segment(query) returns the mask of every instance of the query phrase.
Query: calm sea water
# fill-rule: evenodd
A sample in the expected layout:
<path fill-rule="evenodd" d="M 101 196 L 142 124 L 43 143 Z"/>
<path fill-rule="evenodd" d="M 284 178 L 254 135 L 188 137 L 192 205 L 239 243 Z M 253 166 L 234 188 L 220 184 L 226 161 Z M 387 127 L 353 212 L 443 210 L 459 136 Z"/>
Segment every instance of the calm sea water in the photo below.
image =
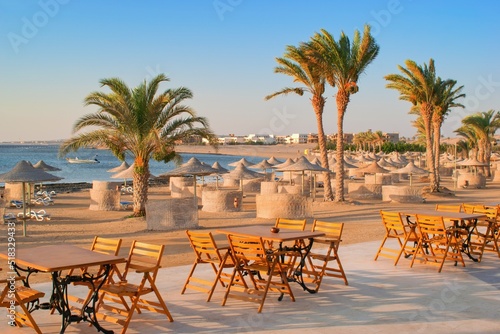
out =
<path fill-rule="evenodd" d="M 41 160 L 49 165 L 60 168 L 62 171 L 48 172 L 63 178 L 60 183 L 92 182 L 93 180 L 104 181 L 119 181 L 111 178 L 112 173 L 106 171 L 110 169 L 118 166 L 122 163 L 108 150 L 84 149 L 79 150 L 75 153 L 66 155 L 70 158 L 91 159 L 95 157 L 101 162 L 96 164 L 71 164 L 67 162 L 65 158 L 58 158 L 59 145 L 16 145 L 0 144 L 0 173 L 4 173 L 9 171 L 21 160 L 25 160 L 34 164 Z M 233 169 L 227 165 L 244 157 L 244 156 L 236 156 L 209 154 L 181 154 L 185 163 L 190 157 L 195 157 L 201 161 L 211 165 L 217 161 L 224 167 L 228 169 Z M 167 164 L 150 160 L 150 172 L 154 175 L 158 175 L 176 168 L 175 164 L 171 162 Z M 263 157 L 245 157 L 249 161 L 255 163 L 262 161 Z M 132 164 L 133 160 L 131 156 L 126 157 L 127 163 Z"/>

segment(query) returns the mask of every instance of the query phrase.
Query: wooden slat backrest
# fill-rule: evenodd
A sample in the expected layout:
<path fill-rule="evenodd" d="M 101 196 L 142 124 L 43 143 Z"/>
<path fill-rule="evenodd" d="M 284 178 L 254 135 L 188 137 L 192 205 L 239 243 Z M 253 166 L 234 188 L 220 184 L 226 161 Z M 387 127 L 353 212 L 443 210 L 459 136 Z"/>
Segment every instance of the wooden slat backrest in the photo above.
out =
<path fill-rule="evenodd" d="M 474 210 L 477 209 L 484 208 L 484 205 L 480 204 L 474 204 L 462 203 L 462 208 L 463 212 L 468 213 L 474 213 Z"/>
<path fill-rule="evenodd" d="M 139 271 L 147 269 L 151 272 L 151 276 L 154 282 L 159 268 L 161 267 L 160 264 L 164 249 L 164 245 L 158 245 L 146 243 L 135 241 L 134 240 L 130 249 L 129 256 L 125 268 L 125 270 L 123 275 L 124 279 L 127 275 L 130 269 L 138 270 Z"/>
<path fill-rule="evenodd" d="M 264 245 L 262 238 L 258 237 L 254 237 L 233 235 L 229 234 L 228 238 L 232 253 L 235 258 L 235 262 L 240 263 L 240 261 L 245 261 L 243 262 L 248 263 L 251 261 L 261 262 L 266 260 L 266 253 Z"/>
<path fill-rule="evenodd" d="M 483 207 L 475 207 L 473 213 L 481 213 L 486 215 L 488 220 L 494 222 L 496 222 L 499 215 L 499 208 L 497 207 L 489 207 L 487 208 Z"/>
<path fill-rule="evenodd" d="M 277 218 L 276 220 L 275 227 L 287 229 L 292 229 L 304 231 L 306 226 L 306 219 L 300 220 L 287 219 L 281 218 Z"/>
<path fill-rule="evenodd" d="M 434 216 L 416 215 L 417 224 L 419 229 L 421 233 L 425 237 L 430 237 L 438 235 L 446 235 L 446 229 L 443 218 L 439 216 Z"/>
<path fill-rule="evenodd" d="M 385 211 L 381 210 L 380 213 L 382 220 L 388 234 L 391 234 L 391 230 L 392 231 L 396 232 L 396 234 L 400 234 L 400 232 L 405 233 L 406 233 L 406 230 L 403 222 L 400 213 L 396 212 Z"/>
<path fill-rule="evenodd" d="M 221 258 L 221 256 L 213 236 L 210 232 L 199 232 L 187 230 L 186 233 L 188 236 L 190 243 L 198 258 L 199 259 L 211 259 L 214 257 Z"/>
<path fill-rule="evenodd" d="M 317 231 L 324 232 L 326 236 L 322 237 L 317 238 L 319 239 L 340 240 L 341 238 L 344 225 L 344 223 L 328 222 L 324 221 L 314 220 L 313 222 L 312 231 Z"/>
<path fill-rule="evenodd" d="M 103 238 L 103 237 L 96 236 L 92 244 L 91 249 L 93 251 L 101 253 L 113 255 L 117 256 L 119 252 L 122 240 L 120 239 Z"/>
<path fill-rule="evenodd" d="M 442 204 L 436 204 L 436 208 L 435 209 L 436 211 L 449 212 L 461 212 L 462 206 L 461 204 L 454 205 Z"/>

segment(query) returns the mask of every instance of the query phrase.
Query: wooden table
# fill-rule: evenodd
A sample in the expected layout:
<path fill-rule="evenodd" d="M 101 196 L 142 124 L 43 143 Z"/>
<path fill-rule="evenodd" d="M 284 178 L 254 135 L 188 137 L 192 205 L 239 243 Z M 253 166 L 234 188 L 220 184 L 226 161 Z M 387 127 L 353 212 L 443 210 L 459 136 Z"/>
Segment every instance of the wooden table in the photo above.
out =
<path fill-rule="evenodd" d="M 52 277 L 53 287 L 50 302 L 45 304 L 46 308 L 50 309 L 54 308 L 62 315 L 62 321 L 60 333 L 63 333 L 69 324 L 73 322 L 88 321 L 99 331 L 106 333 L 113 333 L 113 331 L 106 330 L 99 325 L 95 313 L 95 304 L 98 299 L 98 293 L 101 286 L 107 279 L 114 265 L 125 262 L 126 258 L 96 252 L 71 245 L 49 245 L 23 249 L 16 249 L 15 254 L 8 254 L 0 253 L 0 258 L 3 258 L 15 261 L 15 271 L 19 274 L 22 272 L 27 272 L 27 276 L 25 284 L 29 286 L 29 277 L 32 273 L 41 272 L 51 273 Z M 88 282 L 93 289 L 93 293 L 92 298 L 83 305 L 80 314 L 72 314 L 69 304 L 67 294 L 68 285 L 73 282 L 82 281 Z M 102 274 L 98 276 L 90 275 L 74 275 L 62 277 L 61 272 L 67 270 L 83 268 L 93 266 L 101 266 L 105 269 Z M 99 282 L 96 287 L 94 282 Z M 77 270 L 74 272 L 81 272 Z"/>
<path fill-rule="evenodd" d="M 471 239 L 472 233 L 476 225 L 478 219 L 485 218 L 488 216 L 486 214 L 478 213 L 452 212 L 441 211 L 431 210 L 410 210 L 400 213 L 406 216 L 408 223 L 415 223 L 410 221 L 410 217 L 418 215 L 426 216 L 441 217 L 446 220 L 453 221 L 454 223 L 454 227 L 464 229 L 467 233 L 467 237 L 463 240 L 462 245 L 462 252 L 466 254 L 469 258 L 475 262 L 479 261 L 471 255 L 470 243 Z"/>
<path fill-rule="evenodd" d="M 324 232 L 301 231 L 289 229 L 282 229 L 277 233 L 271 232 L 271 226 L 244 226 L 246 227 L 241 227 L 222 229 L 216 230 L 219 233 L 253 237 L 261 237 L 264 241 L 271 242 L 278 242 L 280 250 L 284 250 L 297 251 L 300 255 L 301 259 L 296 269 L 294 270 L 293 275 L 290 279 L 299 284 L 306 291 L 310 293 L 315 293 L 316 290 L 308 288 L 303 281 L 302 270 L 305 264 L 305 260 L 311 249 L 315 238 L 316 237 L 325 236 Z M 297 241 L 305 240 L 306 239 L 310 240 L 308 244 L 303 243 L 303 247 L 298 246 Z M 289 241 L 294 241 L 294 246 L 283 246 L 283 243 Z"/>

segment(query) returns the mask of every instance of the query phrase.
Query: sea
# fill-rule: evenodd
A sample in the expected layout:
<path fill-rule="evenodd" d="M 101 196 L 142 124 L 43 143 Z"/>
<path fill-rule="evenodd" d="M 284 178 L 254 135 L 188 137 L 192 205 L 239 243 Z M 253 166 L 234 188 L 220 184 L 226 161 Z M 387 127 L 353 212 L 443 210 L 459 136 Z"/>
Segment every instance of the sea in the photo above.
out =
<path fill-rule="evenodd" d="M 0 144 L 0 174 L 10 171 L 19 161 L 25 160 L 35 164 L 42 159 L 47 164 L 61 169 L 60 171 L 48 172 L 64 179 L 58 181 L 49 183 L 78 183 L 83 182 L 92 183 L 94 180 L 99 181 L 120 181 L 110 177 L 114 174 L 107 171 L 122 164 L 109 150 L 97 149 L 80 149 L 76 152 L 65 157 L 58 157 L 59 145 L 21 144 Z M 212 154 L 187 154 L 182 153 L 183 162 L 187 162 L 192 157 L 196 157 L 200 161 L 210 165 L 218 161 L 221 166 L 230 170 L 233 169 L 229 164 L 244 158 L 251 162 L 257 164 L 266 157 L 241 156 Z M 165 173 L 177 167 L 173 162 L 166 163 L 157 161 L 150 159 L 150 173 L 155 176 Z M 72 164 L 67 162 L 66 158 L 92 159 L 97 159 L 100 163 L 90 164 Z M 133 163 L 133 157 L 128 155 L 125 159 L 129 165 Z M 210 177 L 205 177 L 206 182 L 210 182 Z M 0 185 L 5 185 L 0 182 Z"/>

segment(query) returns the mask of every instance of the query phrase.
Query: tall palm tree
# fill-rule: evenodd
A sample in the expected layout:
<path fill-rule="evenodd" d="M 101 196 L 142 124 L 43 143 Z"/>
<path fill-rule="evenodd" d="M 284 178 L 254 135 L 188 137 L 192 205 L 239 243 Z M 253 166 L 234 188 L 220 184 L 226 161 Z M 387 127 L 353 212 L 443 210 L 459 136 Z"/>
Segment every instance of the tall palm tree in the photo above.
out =
<path fill-rule="evenodd" d="M 458 103 L 457 100 L 465 97 L 465 94 L 461 93 L 463 86 L 455 88 L 457 82 L 451 79 L 443 81 L 438 80 L 436 100 L 431 120 L 433 132 L 435 159 L 434 160 L 438 183 L 440 179 L 439 174 L 439 167 L 441 128 L 445 118 L 450 111 L 451 113 L 451 108 L 457 108 L 455 107 L 465 108 L 462 104 Z"/>
<path fill-rule="evenodd" d="M 311 49 L 311 45 L 303 43 L 298 47 L 292 46 L 287 46 L 284 56 L 276 59 L 279 66 L 275 67 L 274 72 L 284 74 L 292 77 L 295 81 L 305 86 L 301 87 L 286 87 L 279 91 L 265 97 L 266 101 L 279 95 L 285 95 L 292 93 L 302 96 L 306 92 L 312 94 L 311 101 L 314 113 L 315 113 L 318 133 L 318 142 L 322 167 L 329 169 L 326 140 L 323 124 L 323 113 L 325 102 L 323 95 L 325 88 L 325 78 L 317 65 Z M 330 179 L 330 172 L 323 173 L 324 179 L 324 199 L 327 201 L 333 201 L 333 194 Z"/>
<path fill-rule="evenodd" d="M 490 160 L 492 149 L 492 140 L 493 142 L 495 133 L 500 127 L 500 114 L 493 110 L 475 113 L 466 117 L 461 122 L 473 132 L 478 140 L 478 160 L 487 163 L 487 176 L 491 176 L 490 166 Z"/>
<path fill-rule="evenodd" d="M 418 109 L 424 125 L 426 140 L 426 159 L 430 180 L 430 192 L 439 192 L 439 185 L 436 173 L 434 155 L 433 136 L 431 124 L 432 115 L 436 101 L 436 87 L 438 80 L 435 71 L 434 61 L 430 58 L 429 65 L 420 66 L 410 59 L 405 61 L 406 68 L 399 65 L 397 66 L 403 75 L 395 74 L 391 74 L 384 77 L 389 83 L 385 87 L 400 91 L 400 99 L 412 103 L 413 107 Z"/>
<path fill-rule="evenodd" d="M 75 135 L 62 144 L 59 152 L 61 156 L 84 147 L 94 146 L 107 147 L 119 160 L 124 160 L 126 151 L 134 157 L 135 167 L 133 181 L 134 190 L 133 195 L 134 209 L 134 216 L 144 216 L 147 199 L 148 181 L 150 176 L 149 167 L 150 159 L 167 162 L 178 157 L 175 151 L 175 145 L 177 141 L 193 136 L 200 136 L 213 142 L 214 135 L 209 128 L 207 119 L 197 116 L 193 109 L 183 104 L 184 100 L 192 98 L 192 93 L 189 89 L 184 87 L 169 89 L 157 94 L 160 83 L 170 80 L 164 75 L 160 73 L 148 83 L 146 81 L 135 88 L 131 89 L 121 80 L 117 78 L 104 79 L 100 81 L 101 85 L 109 88 L 112 92 L 92 92 L 85 99 L 85 106 L 94 105 L 98 107 L 97 112 L 85 115 L 76 122 L 73 129 Z M 89 127 L 93 127 L 87 132 L 76 134 L 76 132 Z"/>
<path fill-rule="evenodd" d="M 318 60 L 327 81 L 333 87 L 337 87 L 336 99 L 337 109 L 337 137 L 336 154 L 337 168 L 335 201 L 340 202 L 344 201 L 344 142 L 343 123 L 348 104 L 350 100 L 350 96 L 358 92 L 359 88 L 357 83 L 361 74 L 364 73 L 369 64 L 375 59 L 379 52 L 379 47 L 371 33 L 369 25 L 365 25 L 362 37 L 358 29 L 354 33 L 354 37 L 352 41 L 342 32 L 338 41 L 328 32 L 323 29 L 312 37 L 311 42 L 314 48 L 317 52 Z"/>

